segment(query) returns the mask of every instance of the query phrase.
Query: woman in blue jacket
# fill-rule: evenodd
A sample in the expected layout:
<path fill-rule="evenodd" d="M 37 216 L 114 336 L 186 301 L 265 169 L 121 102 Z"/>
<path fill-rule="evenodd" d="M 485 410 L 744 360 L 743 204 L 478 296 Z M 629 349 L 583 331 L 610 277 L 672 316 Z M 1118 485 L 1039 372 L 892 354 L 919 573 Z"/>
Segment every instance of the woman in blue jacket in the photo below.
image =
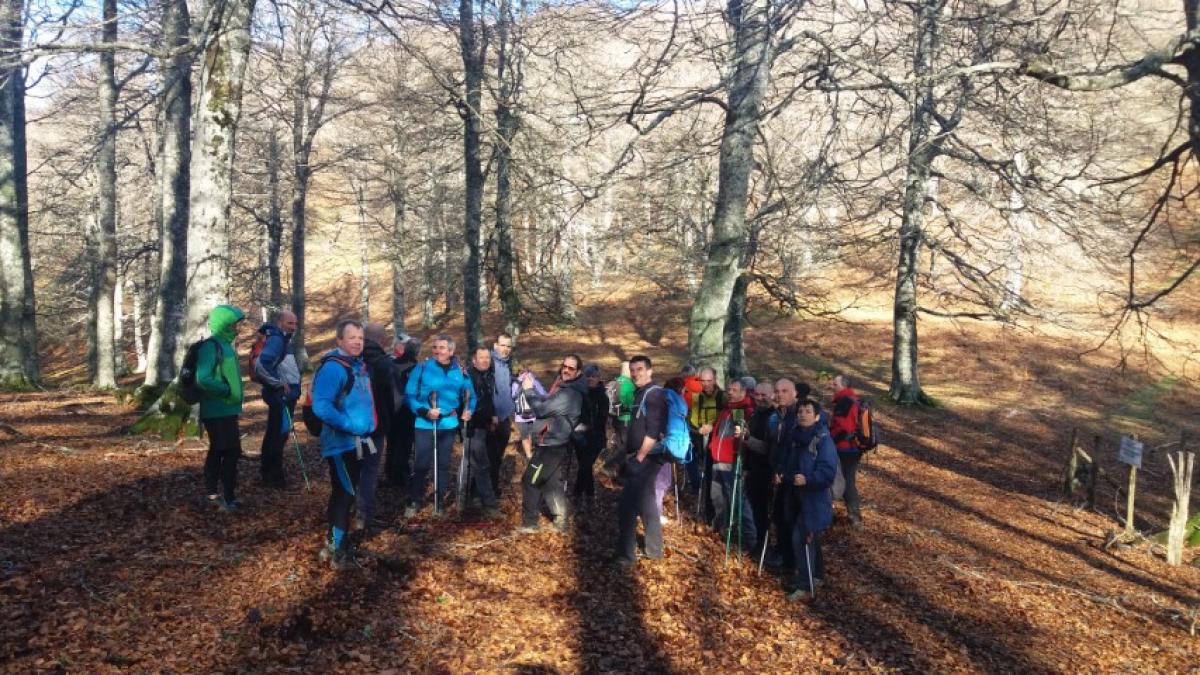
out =
<path fill-rule="evenodd" d="M 334 569 L 343 569 L 352 563 L 346 538 L 354 503 L 363 453 L 377 452 L 369 438 L 377 423 L 369 376 L 362 359 L 364 341 L 362 324 L 345 319 L 337 324 L 337 347 L 324 357 L 314 376 L 312 386 L 312 411 L 323 422 L 320 436 L 322 456 L 329 462 L 332 489 L 328 509 L 330 531 L 327 546 L 321 551 L 321 559 L 330 561 Z"/>
<path fill-rule="evenodd" d="M 463 370 L 454 357 L 455 342 L 449 335 L 439 335 L 432 343 L 432 356 L 414 368 L 410 374 L 406 386 L 406 402 L 416 416 L 413 451 L 414 459 L 409 485 L 408 503 L 404 515 L 407 519 L 415 516 L 425 496 L 427 473 L 436 459 L 435 514 L 440 516 L 448 484 L 451 455 L 460 420 L 468 422 L 475 409 L 476 394 L 470 378 Z"/>
<path fill-rule="evenodd" d="M 827 427 L 820 422 L 820 404 L 808 399 L 798 402 L 796 417 L 797 421 L 782 449 L 775 479 L 784 495 L 784 526 L 790 533 L 790 548 L 784 549 L 784 565 L 786 570 L 794 570 L 794 580 L 787 585 L 792 592 L 788 600 L 806 599 L 812 596 L 814 582 L 823 577 L 823 561 L 820 548 L 820 534 L 831 525 L 833 511 L 830 489 L 836 476 L 838 460 L 836 448 Z"/>

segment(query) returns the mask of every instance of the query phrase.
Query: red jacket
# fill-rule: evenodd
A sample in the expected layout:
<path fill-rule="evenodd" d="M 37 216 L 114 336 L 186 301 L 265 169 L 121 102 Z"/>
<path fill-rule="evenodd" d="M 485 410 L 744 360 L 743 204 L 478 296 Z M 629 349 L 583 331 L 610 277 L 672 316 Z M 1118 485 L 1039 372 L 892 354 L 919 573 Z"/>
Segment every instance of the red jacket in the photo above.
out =
<path fill-rule="evenodd" d="M 726 408 L 721 410 L 714 425 L 714 429 L 710 437 L 708 449 L 714 463 L 732 463 L 736 461 L 735 439 L 733 433 L 734 423 L 732 410 L 743 410 L 743 427 L 747 427 L 750 419 L 754 413 L 753 399 L 747 396 L 737 402 L 728 399 Z"/>
<path fill-rule="evenodd" d="M 847 387 L 835 393 L 833 397 L 833 409 L 829 424 L 832 437 L 839 452 L 850 452 L 859 449 L 856 437 L 858 424 L 859 408 L 858 398 L 853 388 Z"/>

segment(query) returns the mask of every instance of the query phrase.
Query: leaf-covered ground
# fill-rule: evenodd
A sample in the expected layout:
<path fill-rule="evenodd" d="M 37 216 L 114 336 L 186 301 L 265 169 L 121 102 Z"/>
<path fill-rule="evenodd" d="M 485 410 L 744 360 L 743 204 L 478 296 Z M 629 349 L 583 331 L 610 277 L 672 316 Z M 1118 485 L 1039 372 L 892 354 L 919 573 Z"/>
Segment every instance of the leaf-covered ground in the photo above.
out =
<path fill-rule="evenodd" d="M 1144 547 L 1104 551 L 1105 532 L 1118 528 L 1107 481 L 1096 513 L 1054 493 L 1070 427 L 1111 435 L 1130 428 L 1178 434 L 1168 421 L 1194 419 L 1195 388 L 1142 375 L 1118 376 L 1070 357 L 1071 346 L 983 328 L 926 344 L 925 376 L 944 409 L 912 410 L 880 405 L 887 444 L 861 472 L 867 528 L 855 531 L 839 520 L 826 537 L 827 581 L 812 604 L 786 603 L 777 580 L 744 561 L 723 566 L 723 544 L 688 521 L 667 527 L 668 558 L 626 571 L 606 564 L 615 538 L 615 493 L 602 488 L 595 510 L 577 514 L 570 534 L 515 535 L 520 497 L 515 483 L 505 492 L 502 523 L 400 521 L 395 490 L 380 491 L 382 531 L 365 545 L 360 569 L 335 574 L 317 562 L 329 482 L 313 445 L 305 451 L 314 490 L 269 491 L 258 487 L 256 458 L 242 461 L 244 512 L 229 517 L 202 503 L 199 473 L 205 449 L 195 440 L 176 445 L 118 434 L 134 417 L 105 394 L 64 391 L 0 396 L 0 465 L 0 669 L 9 672 L 451 672 L 948 671 L 1190 671 L 1200 665 L 1200 638 L 1188 634 L 1200 613 L 1200 568 L 1171 568 Z M 770 374 L 849 370 L 878 390 L 886 360 L 862 364 L 851 355 L 887 336 L 881 324 L 794 325 L 758 329 L 747 351 Z M 586 360 L 614 361 L 628 348 L 670 359 L 679 339 L 639 332 L 635 322 L 597 315 L 605 330 L 532 335 L 522 347 L 548 365 L 568 339 L 579 340 Z M 1147 459 L 1142 530 L 1165 524 L 1166 464 L 1160 453 Z M 266 413 L 258 402 L 248 408 L 244 448 L 256 452 Z M 1116 483 L 1125 476 L 1110 460 L 1105 465 Z M 294 452 L 287 468 L 298 478 Z"/>

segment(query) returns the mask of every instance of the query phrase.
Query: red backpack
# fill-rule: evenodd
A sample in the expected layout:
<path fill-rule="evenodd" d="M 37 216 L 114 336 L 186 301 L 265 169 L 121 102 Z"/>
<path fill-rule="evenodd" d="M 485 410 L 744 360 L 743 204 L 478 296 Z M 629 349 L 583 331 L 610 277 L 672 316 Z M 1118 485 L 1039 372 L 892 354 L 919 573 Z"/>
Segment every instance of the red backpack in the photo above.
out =
<path fill-rule="evenodd" d="M 255 341 L 251 347 L 248 355 L 246 364 L 247 374 L 250 382 L 262 384 L 256 371 L 256 365 L 260 355 L 264 348 L 267 337 L 265 333 L 260 331 L 257 335 Z"/>

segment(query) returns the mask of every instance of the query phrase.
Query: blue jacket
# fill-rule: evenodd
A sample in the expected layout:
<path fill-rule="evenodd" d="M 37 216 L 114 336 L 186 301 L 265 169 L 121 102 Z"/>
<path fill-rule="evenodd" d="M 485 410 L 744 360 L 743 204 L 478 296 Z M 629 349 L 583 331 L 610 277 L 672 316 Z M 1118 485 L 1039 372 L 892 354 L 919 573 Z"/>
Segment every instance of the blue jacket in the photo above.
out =
<path fill-rule="evenodd" d="M 261 352 L 255 363 L 255 370 L 259 380 L 263 383 L 263 398 L 269 403 L 281 400 L 280 394 L 286 381 L 280 370 L 280 366 L 288 351 L 291 335 L 283 333 L 275 324 L 266 323 L 257 331 L 265 336 L 265 341 Z M 289 391 L 286 398 L 291 401 L 298 400 L 300 393 L 299 387 L 295 386 Z"/>
<path fill-rule="evenodd" d="M 313 412 L 324 422 L 321 437 L 321 453 L 324 458 L 356 450 L 359 438 L 366 437 L 374 431 L 377 423 L 369 375 L 361 357 L 351 357 L 336 349 L 329 353 L 351 361 L 354 383 L 343 399 L 341 395 L 346 383 L 347 371 L 340 363 L 329 361 L 319 367 L 314 377 L 312 387 Z"/>
<path fill-rule="evenodd" d="M 495 410 L 495 416 L 502 421 L 512 417 L 515 410 L 515 402 L 510 393 L 512 384 L 511 359 L 507 360 L 501 359 L 493 349 L 491 356 L 494 370 L 495 390 L 493 397 L 493 403 Z"/>
<path fill-rule="evenodd" d="M 474 413 L 476 400 L 476 393 L 470 378 L 464 373 L 456 359 L 452 359 L 450 363 L 444 367 L 437 363 L 436 358 L 430 357 L 412 369 L 407 382 L 405 393 L 408 406 L 416 416 L 415 428 L 429 430 L 434 428 L 434 423 L 427 419 L 426 414 L 431 407 L 430 394 L 437 391 L 437 407 L 442 412 L 436 427 L 441 430 L 457 429 L 463 408 L 462 398 L 465 393 L 469 401 L 466 405 L 466 409 Z"/>
<path fill-rule="evenodd" d="M 780 466 L 777 472 L 782 475 L 782 485 L 788 488 L 793 499 L 799 499 L 806 531 L 819 533 L 830 526 L 833 514 L 831 488 L 836 476 L 839 461 L 836 448 L 828 429 L 824 424 L 818 422 L 809 428 L 794 427 L 782 449 Z M 799 474 L 805 475 L 806 484 L 798 487 L 794 485 L 794 477 Z"/>

